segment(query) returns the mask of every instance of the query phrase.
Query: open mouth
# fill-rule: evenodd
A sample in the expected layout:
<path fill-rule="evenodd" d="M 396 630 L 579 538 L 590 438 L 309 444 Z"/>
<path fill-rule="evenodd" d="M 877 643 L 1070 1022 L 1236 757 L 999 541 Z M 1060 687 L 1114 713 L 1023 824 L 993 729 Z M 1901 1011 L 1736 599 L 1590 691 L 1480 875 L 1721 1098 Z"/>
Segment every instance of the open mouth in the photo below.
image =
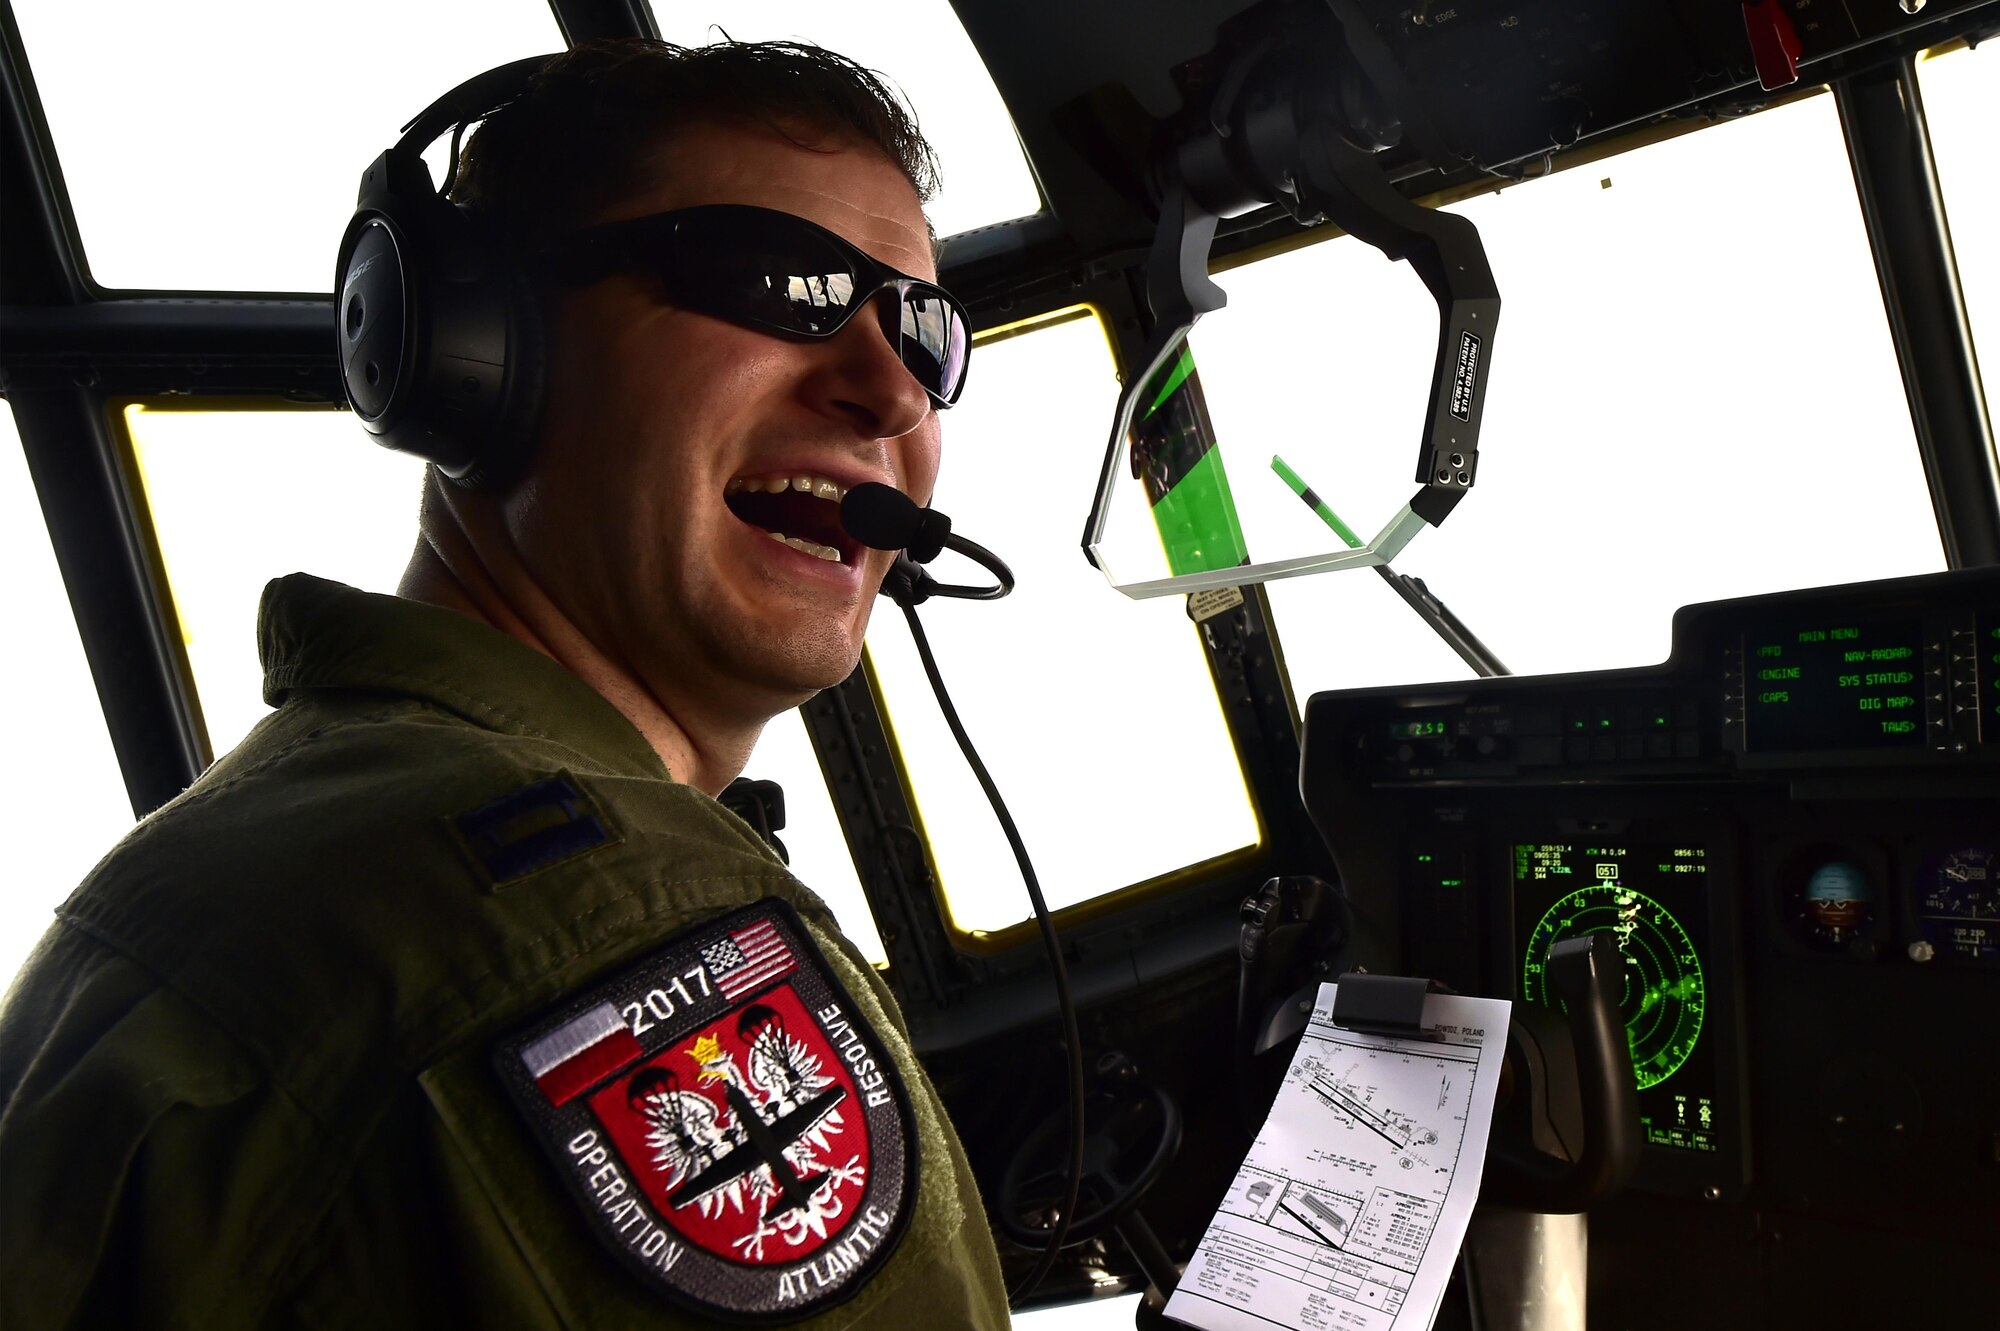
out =
<path fill-rule="evenodd" d="M 846 488 L 827 478 L 810 475 L 739 477 L 727 482 L 724 501 L 734 515 L 794 549 L 832 563 L 853 563 L 861 547 L 846 533 L 839 520 L 839 504 L 846 494 Z"/>

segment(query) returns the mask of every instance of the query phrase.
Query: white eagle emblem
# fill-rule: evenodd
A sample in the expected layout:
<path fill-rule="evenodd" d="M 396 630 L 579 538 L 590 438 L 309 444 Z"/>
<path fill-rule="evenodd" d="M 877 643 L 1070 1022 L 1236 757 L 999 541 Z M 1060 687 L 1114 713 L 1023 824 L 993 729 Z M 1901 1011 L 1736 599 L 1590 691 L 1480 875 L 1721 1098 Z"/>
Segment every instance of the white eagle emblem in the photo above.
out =
<path fill-rule="evenodd" d="M 744 1057 L 726 1050 L 711 1028 L 681 1052 L 695 1064 L 694 1086 L 685 1085 L 674 1068 L 651 1067 L 634 1076 L 627 1089 L 628 1102 L 649 1124 L 646 1140 L 670 1196 L 688 1184 L 695 1192 L 677 1205 L 693 1204 L 708 1219 L 735 1210 L 752 1222 L 734 1244 L 747 1260 L 763 1260 L 766 1242 L 776 1236 L 792 1248 L 827 1236 L 829 1224 L 846 1211 L 842 1189 L 865 1184 L 866 1168 L 858 1153 L 837 1164 L 829 1155 L 829 1139 L 843 1132 L 842 1093 L 805 1041 L 787 1032 L 781 1014 L 766 1005 L 754 1004 L 743 1011 L 736 1025 Z M 785 1139 L 780 1153 L 793 1177 L 781 1180 L 754 1146 L 746 1112 L 764 1129 L 780 1129 Z M 740 1150 L 744 1163 L 733 1169 L 724 1164 Z"/>

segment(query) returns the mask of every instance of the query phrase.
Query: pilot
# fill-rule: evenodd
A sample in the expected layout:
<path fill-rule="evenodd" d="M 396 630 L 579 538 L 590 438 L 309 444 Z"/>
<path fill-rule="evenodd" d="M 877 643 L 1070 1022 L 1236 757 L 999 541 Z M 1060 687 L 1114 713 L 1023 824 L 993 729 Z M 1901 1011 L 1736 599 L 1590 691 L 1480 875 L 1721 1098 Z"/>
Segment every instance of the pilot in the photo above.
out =
<path fill-rule="evenodd" d="M 416 550 L 395 598 L 293 574 L 267 589 L 258 626 L 270 717 L 181 796 L 139 824 L 61 908 L 0 1015 L 0 1321 L 17 1327 L 434 1324 L 489 1327 L 765 1325 L 1002 1326 L 1008 1317 L 995 1248 L 966 1158 L 883 982 L 766 844 L 717 802 L 770 719 L 850 674 L 891 556 L 848 540 L 835 514 L 846 489 L 876 481 L 927 501 L 940 463 L 939 413 L 963 382 L 965 312 L 937 288 L 924 200 L 935 177 L 930 147 L 875 76 L 837 55 L 791 44 L 672 45 L 624 40 L 582 45 L 542 66 L 467 143 L 452 198 L 506 240 L 545 326 L 539 414 L 524 459 L 495 458 L 475 488 L 427 473 Z M 700 1151 L 661 1123 L 701 1126 Z"/>

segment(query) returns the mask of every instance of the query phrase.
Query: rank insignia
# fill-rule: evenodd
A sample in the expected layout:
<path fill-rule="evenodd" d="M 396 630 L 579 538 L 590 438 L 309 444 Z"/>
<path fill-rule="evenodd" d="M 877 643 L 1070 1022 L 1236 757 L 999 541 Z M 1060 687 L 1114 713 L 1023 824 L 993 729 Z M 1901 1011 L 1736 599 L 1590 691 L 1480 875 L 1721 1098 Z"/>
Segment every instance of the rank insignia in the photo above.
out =
<path fill-rule="evenodd" d="M 702 925 L 499 1045 L 495 1057 L 501 1077 L 602 1241 L 643 1279 L 679 1304 L 734 1321 L 792 1321 L 853 1296 L 896 1247 L 915 1204 L 918 1158 L 907 1093 L 887 1052 L 787 903 L 773 899 Z"/>

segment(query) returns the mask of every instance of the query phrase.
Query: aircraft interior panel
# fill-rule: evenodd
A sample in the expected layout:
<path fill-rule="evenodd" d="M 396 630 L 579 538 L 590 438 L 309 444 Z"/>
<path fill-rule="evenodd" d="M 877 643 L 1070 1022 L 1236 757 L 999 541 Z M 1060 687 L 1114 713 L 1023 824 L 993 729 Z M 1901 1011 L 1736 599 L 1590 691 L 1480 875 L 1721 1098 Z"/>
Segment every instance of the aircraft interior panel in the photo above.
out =
<path fill-rule="evenodd" d="M 1993 1266 L 2000 1178 L 2000 1063 L 1992 1057 L 1995 983 L 2000 977 L 2000 572 L 1979 570 L 1687 606 L 1675 618 L 1673 655 L 1659 668 L 1321 693 L 1307 707 L 1302 785 L 1308 807 L 1336 857 L 1358 921 L 1362 964 L 1524 1004 L 1548 1003 L 1542 970 L 1551 945 L 1582 933 L 1611 932 L 1624 962 L 1621 1002 L 1636 1078 L 1645 1147 L 1626 1195 L 1590 1214 L 1592 1323 L 1660 1325 L 1661 1311 L 1737 1324 L 1853 1324 L 1859 1308 L 1944 1326 Z M 1903 1257 L 1856 1288 L 1850 1262 L 1879 1241 Z"/>

